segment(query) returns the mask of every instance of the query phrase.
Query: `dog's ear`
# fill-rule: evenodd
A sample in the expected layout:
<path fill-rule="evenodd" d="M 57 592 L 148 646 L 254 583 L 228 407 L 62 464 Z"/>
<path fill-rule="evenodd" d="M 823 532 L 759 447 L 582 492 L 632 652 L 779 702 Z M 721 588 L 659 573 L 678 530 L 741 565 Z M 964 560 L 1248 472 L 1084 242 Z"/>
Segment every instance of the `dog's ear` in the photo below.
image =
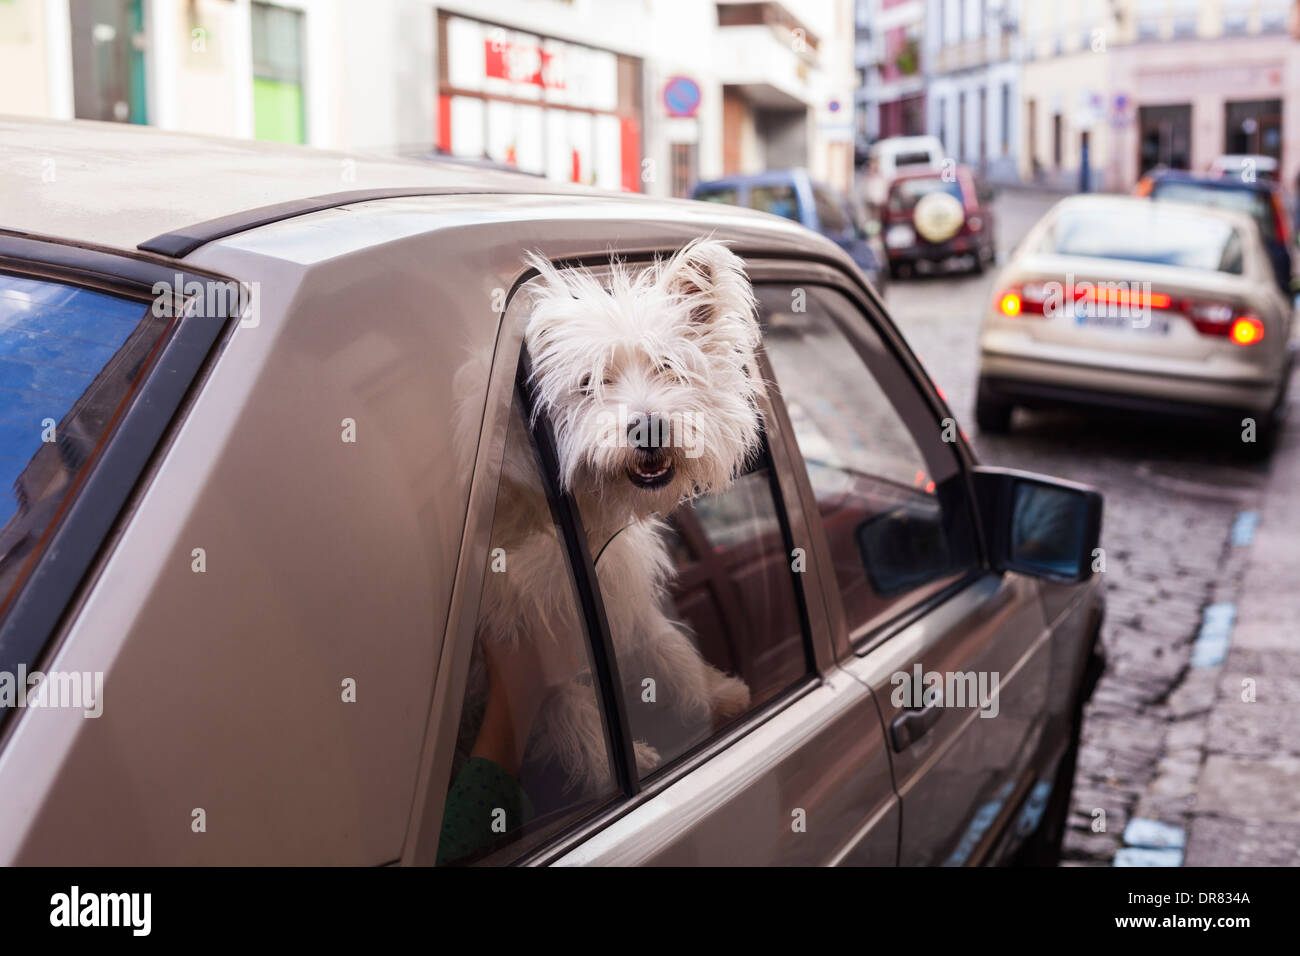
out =
<path fill-rule="evenodd" d="M 689 306 L 691 324 L 707 325 L 721 312 L 729 310 L 739 311 L 748 309 L 753 298 L 741 259 L 730 251 L 722 241 L 708 239 L 699 239 L 691 242 L 665 263 L 660 280 L 666 291 L 675 296 L 680 296 Z"/>

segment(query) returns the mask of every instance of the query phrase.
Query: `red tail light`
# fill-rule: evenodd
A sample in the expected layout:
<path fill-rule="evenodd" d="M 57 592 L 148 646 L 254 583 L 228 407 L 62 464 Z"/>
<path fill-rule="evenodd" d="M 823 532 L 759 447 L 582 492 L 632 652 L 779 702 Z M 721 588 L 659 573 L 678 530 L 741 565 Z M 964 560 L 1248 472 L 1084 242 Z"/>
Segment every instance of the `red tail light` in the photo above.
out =
<path fill-rule="evenodd" d="M 1006 316 L 1026 315 L 1047 316 L 1049 306 L 1053 309 L 1072 309 L 1074 303 L 1085 301 L 1096 302 L 1111 306 L 1135 309 L 1171 309 L 1174 301 L 1168 294 L 1137 289 L 1117 288 L 1106 285 L 1086 284 L 1065 288 L 1062 283 L 1040 282 L 1029 282 L 1007 288 L 998 296 L 999 310 Z"/>
<path fill-rule="evenodd" d="M 1290 246 L 1290 228 L 1289 219 L 1284 205 L 1278 193 L 1274 192 L 1270 196 L 1273 214 L 1276 239 L 1284 245 Z"/>
<path fill-rule="evenodd" d="M 1190 300 L 1185 300 L 1180 305 L 1180 309 L 1193 324 L 1200 334 L 1228 338 L 1235 344 L 1246 346 L 1253 345 L 1264 338 L 1264 324 L 1253 315 L 1239 313 L 1237 307 L 1227 303 Z"/>

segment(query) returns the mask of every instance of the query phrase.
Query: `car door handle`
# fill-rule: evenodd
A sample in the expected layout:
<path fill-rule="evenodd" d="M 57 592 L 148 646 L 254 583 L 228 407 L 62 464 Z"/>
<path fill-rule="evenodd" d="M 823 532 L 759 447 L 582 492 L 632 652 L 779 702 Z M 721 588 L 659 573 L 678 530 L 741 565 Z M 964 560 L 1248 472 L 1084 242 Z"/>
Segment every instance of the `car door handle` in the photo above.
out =
<path fill-rule="evenodd" d="M 942 709 L 936 703 L 922 708 L 906 710 L 891 723 L 891 731 L 894 752 L 901 752 L 926 734 L 942 715 Z"/>

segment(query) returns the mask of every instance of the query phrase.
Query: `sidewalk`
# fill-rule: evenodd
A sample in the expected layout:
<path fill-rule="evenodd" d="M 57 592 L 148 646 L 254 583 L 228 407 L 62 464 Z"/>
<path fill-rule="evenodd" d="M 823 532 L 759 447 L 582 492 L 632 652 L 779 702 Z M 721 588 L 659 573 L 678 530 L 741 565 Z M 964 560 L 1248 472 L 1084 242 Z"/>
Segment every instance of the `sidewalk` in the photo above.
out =
<path fill-rule="evenodd" d="M 1220 667 L 1205 674 L 1216 686 L 1205 728 L 1204 751 L 1188 833 L 1185 866 L 1300 865 L 1300 423 L 1294 398 L 1287 427 L 1276 450 L 1256 526 L 1249 523 L 1233 532 L 1248 538 L 1245 572 L 1237 599 L 1227 655 Z"/>

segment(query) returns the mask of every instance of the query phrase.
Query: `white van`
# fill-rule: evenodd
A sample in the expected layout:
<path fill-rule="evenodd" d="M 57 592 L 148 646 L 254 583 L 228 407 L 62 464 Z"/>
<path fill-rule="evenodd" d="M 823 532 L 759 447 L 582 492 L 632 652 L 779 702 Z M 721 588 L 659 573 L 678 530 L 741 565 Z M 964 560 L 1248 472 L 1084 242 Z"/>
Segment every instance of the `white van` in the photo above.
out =
<path fill-rule="evenodd" d="M 864 187 L 865 198 L 869 205 L 878 207 L 884 204 L 890 183 L 895 179 L 900 170 L 922 166 L 941 168 L 944 158 L 943 146 L 938 137 L 930 135 L 885 138 L 872 145 L 868 151 Z"/>

